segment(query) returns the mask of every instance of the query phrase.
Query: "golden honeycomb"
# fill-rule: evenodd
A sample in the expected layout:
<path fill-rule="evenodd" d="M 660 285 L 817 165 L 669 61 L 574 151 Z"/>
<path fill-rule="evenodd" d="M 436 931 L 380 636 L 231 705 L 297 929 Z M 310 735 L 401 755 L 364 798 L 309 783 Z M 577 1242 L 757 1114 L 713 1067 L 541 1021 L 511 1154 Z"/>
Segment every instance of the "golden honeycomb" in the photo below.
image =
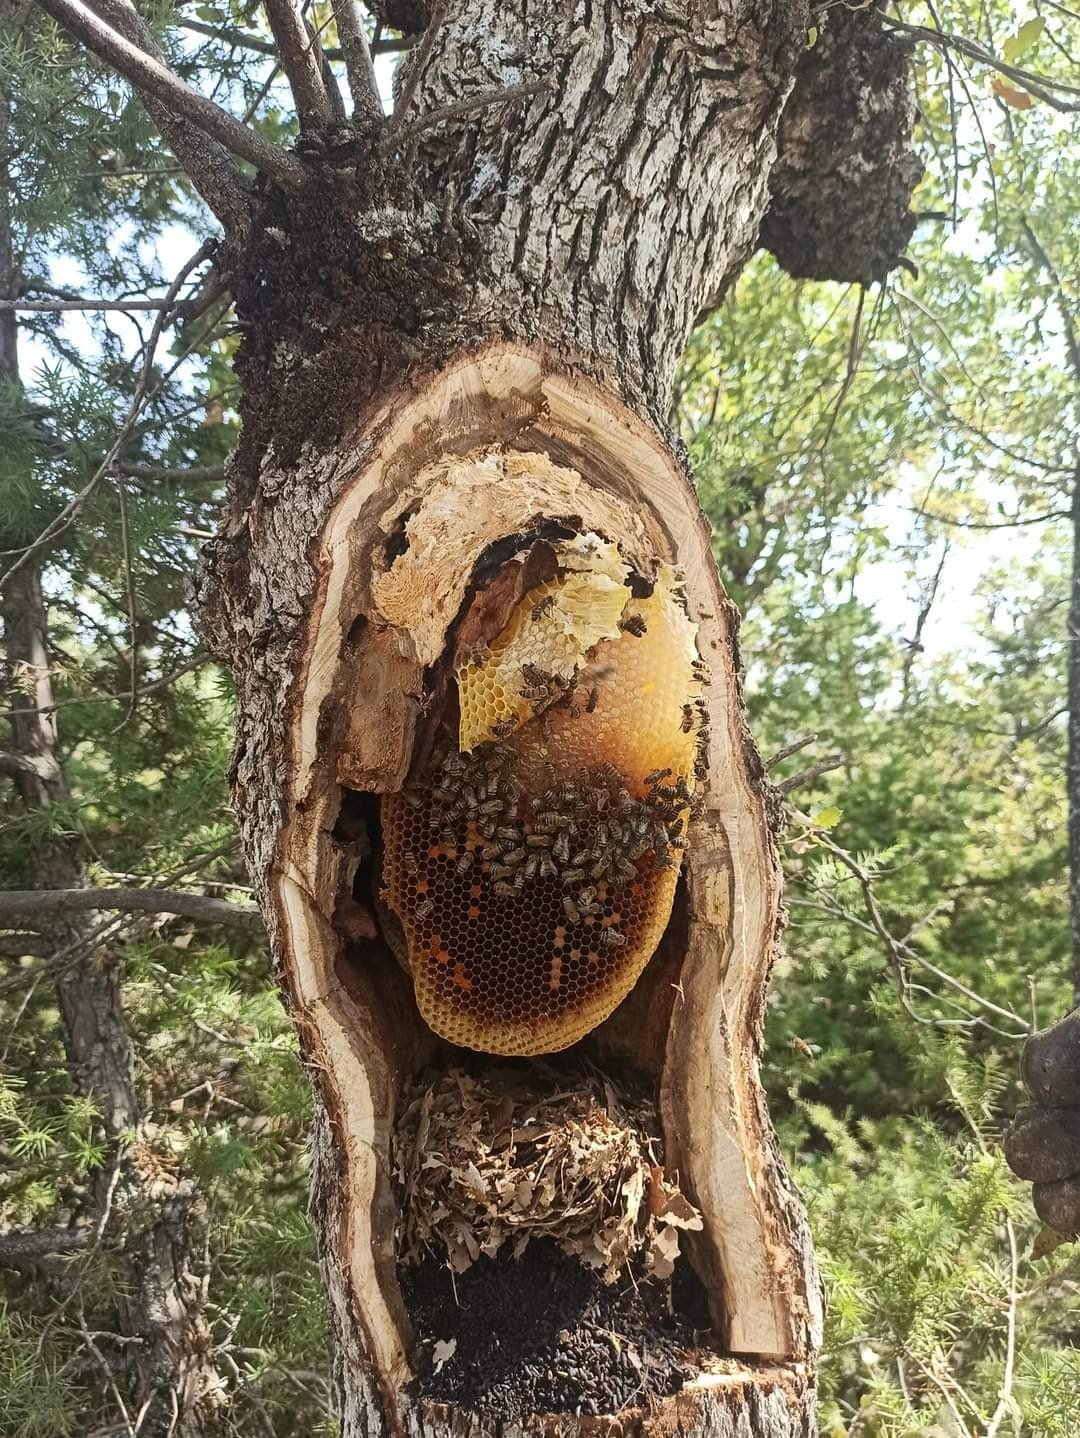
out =
<path fill-rule="evenodd" d="M 662 566 L 650 597 L 633 600 L 624 580 L 629 571 L 610 545 L 600 564 L 575 568 L 576 550 L 556 578 L 524 595 L 490 649 L 459 672 L 460 726 L 444 730 L 425 772 L 408 791 L 383 798 L 383 897 L 401 922 L 419 1010 L 434 1031 L 455 1044 L 491 1053 L 524 1056 L 557 1051 L 574 1043 L 601 1022 L 629 992 L 659 942 L 669 918 L 695 785 L 702 776 L 706 732 L 695 637 L 672 570 Z M 614 623 L 610 622 L 613 554 L 621 567 Z M 561 683 L 546 666 L 559 661 L 568 667 Z M 595 585 L 597 616 L 588 615 L 589 585 Z M 534 618 L 537 605 L 551 594 L 556 599 Z"/>
<path fill-rule="evenodd" d="M 570 685 L 588 650 L 602 640 L 616 637 L 627 598 L 626 580 L 630 571 L 615 545 L 590 533 L 554 545 L 560 572 L 557 578 L 534 587 L 517 605 L 506 627 L 484 653 L 474 656 L 457 670 L 460 711 L 459 746 L 465 752 L 486 740 L 496 739 L 529 719 L 544 703 L 530 696 L 527 665 L 547 675 L 552 684 Z"/>

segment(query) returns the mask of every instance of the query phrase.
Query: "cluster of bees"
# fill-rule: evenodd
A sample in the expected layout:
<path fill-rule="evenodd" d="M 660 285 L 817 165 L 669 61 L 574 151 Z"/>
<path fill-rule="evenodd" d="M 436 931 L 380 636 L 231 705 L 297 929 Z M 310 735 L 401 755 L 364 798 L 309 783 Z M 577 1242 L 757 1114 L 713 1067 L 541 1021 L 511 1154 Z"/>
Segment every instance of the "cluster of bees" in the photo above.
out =
<path fill-rule="evenodd" d="M 707 704 L 702 696 L 682 705 L 681 730 L 685 735 L 695 731 L 695 750 L 693 770 L 696 783 L 702 783 L 708 778 L 708 761 L 710 741 L 709 714 Z M 708 685 L 711 679 L 711 673 L 707 664 L 702 659 L 694 659 L 692 666 L 693 674 L 696 681 L 704 686 Z"/>
<path fill-rule="evenodd" d="M 521 819 L 522 794 L 510 773 L 510 755 L 501 745 L 491 744 L 464 755 L 450 746 L 437 749 L 432 760 L 432 786 L 427 795 L 428 824 L 434 838 L 454 854 L 454 871 L 462 877 L 480 863 L 496 894 L 505 897 L 519 895 L 532 880 L 557 879 L 566 890 L 561 907 L 571 924 L 598 912 L 595 887 L 604 881 L 609 889 L 638 879 L 644 866 L 655 872 L 676 867 L 671 851 L 686 849 L 685 824 L 698 805 L 684 778 L 664 767 L 645 776 L 646 797 L 633 797 L 612 765 L 580 770 L 572 779 L 559 779 L 549 764 L 547 789 L 525 800 L 526 817 Z M 415 876 L 420 867 L 415 853 L 404 853 L 405 872 Z M 424 806 L 426 797 L 413 791 L 405 797 L 413 808 Z M 430 900 L 423 900 L 415 911 L 419 920 L 428 917 Z M 614 933 L 606 942 L 626 942 Z"/>

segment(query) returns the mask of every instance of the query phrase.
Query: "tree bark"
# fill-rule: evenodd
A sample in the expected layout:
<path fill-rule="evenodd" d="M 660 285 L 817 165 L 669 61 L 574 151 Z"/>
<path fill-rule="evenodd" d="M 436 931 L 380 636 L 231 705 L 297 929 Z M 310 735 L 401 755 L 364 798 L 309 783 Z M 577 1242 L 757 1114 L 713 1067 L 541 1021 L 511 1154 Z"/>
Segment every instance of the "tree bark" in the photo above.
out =
<path fill-rule="evenodd" d="M 245 850 L 317 1095 L 312 1197 L 335 1333 L 342 1433 L 492 1431 L 501 1423 L 426 1400 L 412 1324 L 397 1279 L 391 1136 L 402 1089 L 426 1068 L 447 1069 L 456 1054 L 420 1021 L 410 984 L 372 921 L 359 938 L 342 924 L 342 901 L 379 908 L 353 884 L 364 842 L 379 843 L 375 817 L 361 846 L 344 818 L 360 797 L 393 794 L 405 784 L 439 675 L 486 554 L 552 524 L 613 539 L 644 573 L 666 560 L 683 566 L 699 650 L 712 667 L 709 799 L 691 831 L 685 878 L 667 939 L 624 1004 L 574 1051 L 612 1072 L 642 1070 L 660 1109 L 665 1162 L 705 1219 L 689 1257 L 708 1294 L 714 1329 L 682 1394 L 617 1419 L 639 1430 L 674 1421 L 687 1431 L 778 1436 L 813 1432 L 813 1369 L 822 1302 L 801 1206 L 780 1161 L 757 1074 L 762 1008 L 780 912 L 776 806 L 742 718 L 735 616 L 715 577 L 706 527 L 676 449 L 663 434 L 675 366 L 695 317 L 721 299 L 755 244 L 782 109 L 806 18 L 785 7 L 584 5 L 545 13 L 477 0 L 453 7 L 423 58 L 406 124 L 482 93 L 543 80 L 547 89 L 510 108 L 455 117 L 419 134 L 412 172 L 343 173 L 298 197 L 270 194 L 233 269 L 243 327 L 244 433 L 224 529 L 212 547 L 199 599 L 211 641 L 236 672 L 239 704 L 233 781 Z"/>

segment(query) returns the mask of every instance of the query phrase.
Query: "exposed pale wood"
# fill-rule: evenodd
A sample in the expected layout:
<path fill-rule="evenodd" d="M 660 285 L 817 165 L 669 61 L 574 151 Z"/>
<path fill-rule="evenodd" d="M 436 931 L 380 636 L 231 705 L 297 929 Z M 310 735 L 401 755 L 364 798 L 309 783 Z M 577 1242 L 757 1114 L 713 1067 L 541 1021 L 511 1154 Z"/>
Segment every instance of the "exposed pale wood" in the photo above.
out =
<path fill-rule="evenodd" d="M 424 667 L 440 656 L 477 560 L 493 540 L 527 529 L 543 517 L 573 520 L 622 540 L 630 557 L 665 556 L 684 565 L 702 649 L 712 662 L 712 778 L 706 814 L 690 837 L 685 948 L 665 958 L 679 978 L 667 1033 L 655 1047 L 667 1151 L 707 1222 L 693 1257 L 710 1290 L 723 1343 L 732 1354 L 767 1355 L 793 1363 L 812 1357 L 819 1340 L 820 1296 L 800 1208 L 780 1165 L 757 1078 L 761 1007 L 774 943 L 780 883 L 756 753 L 745 736 L 733 651 L 734 618 L 712 571 L 708 533 L 684 474 L 656 437 L 607 396 L 524 346 L 496 344 L 454 361 L 416 393 L 390 394 L 351 446 L 355 469 L 328 517 L 318 555 L 318 595 L 307 630 L 294 704 L 282 858 L 272 871 L 283 972 L 331 1122 L 320 1143 L 323 1185 L 335 1184 L 341 1215 L 331 1226 L 326 1268 L 344 1359 L 368 1366 L 377 1408 L 409 1377 L 408 1335 L 394 1273 L 388 1211 L 390 1126 L 399 1082 L 438 1045 L 387 984 L 409 983 L 374 943 L 342 969 L 341 943 L 330 922 L 343 856 L 332 834 L 340 802 L 339 773 L 377 793 L 401 787 L 415 730 Z M 500 441 L 512 451 L 504 460 L 457 468 L 437 459 Z M 390 573 L 384 547 L 407 515 L 409 546 Z M 596 1045 L 618 1044 L 618 1013 L 596 1034 Z M 407 1397 L 393 1400 L 402 1421 L 417 1422 Z M 750 1432 L 745 1414 L 715 1432 Z"/>

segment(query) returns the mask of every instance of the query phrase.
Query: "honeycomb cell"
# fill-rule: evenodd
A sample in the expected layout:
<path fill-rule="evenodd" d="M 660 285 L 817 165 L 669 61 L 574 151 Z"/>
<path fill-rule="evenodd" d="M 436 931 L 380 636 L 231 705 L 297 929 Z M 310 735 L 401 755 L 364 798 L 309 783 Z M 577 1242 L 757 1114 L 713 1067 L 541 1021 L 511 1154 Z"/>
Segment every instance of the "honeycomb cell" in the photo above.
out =
<path fill-rule="evenodd" d="M 459 675 L 462 721 L 456 735 L 446 731 L 414 788 L 382 800 L 384 897 L 401 922 L 419 1010 L 432 1029 L 453 1043 L 494 1054 L 529 1055 L 562 1050 L 588 1033 L 626 996 L 657 946 L 670 914 L 695 786 L 704 775 L 705 716 L 694 637 L 672 570 L 662 567 L 651 597 L 633 600 L 622 581 L 613 623 L 605 585 L 599 587 L 602 618 L 593 623 L 580 607 L 588 599 L 580 587 L 570 588 L 570 611 L 552 603 L 534 618 L 536 607 L 569 578 L 609 578 L 613 563 L 608 553 L 599 569 L 570 570 L 523 597 L 486 659 Z M 567 681 L 558 694 L 516 712 L 514 733 L 487 739 L 522 670 L 530 690 L 532 654 L 556 655 L 558 633 L 572 634 L 576 657 L 566 647 Z M 582 649 L 582 633 L 600 634 Z"/>

